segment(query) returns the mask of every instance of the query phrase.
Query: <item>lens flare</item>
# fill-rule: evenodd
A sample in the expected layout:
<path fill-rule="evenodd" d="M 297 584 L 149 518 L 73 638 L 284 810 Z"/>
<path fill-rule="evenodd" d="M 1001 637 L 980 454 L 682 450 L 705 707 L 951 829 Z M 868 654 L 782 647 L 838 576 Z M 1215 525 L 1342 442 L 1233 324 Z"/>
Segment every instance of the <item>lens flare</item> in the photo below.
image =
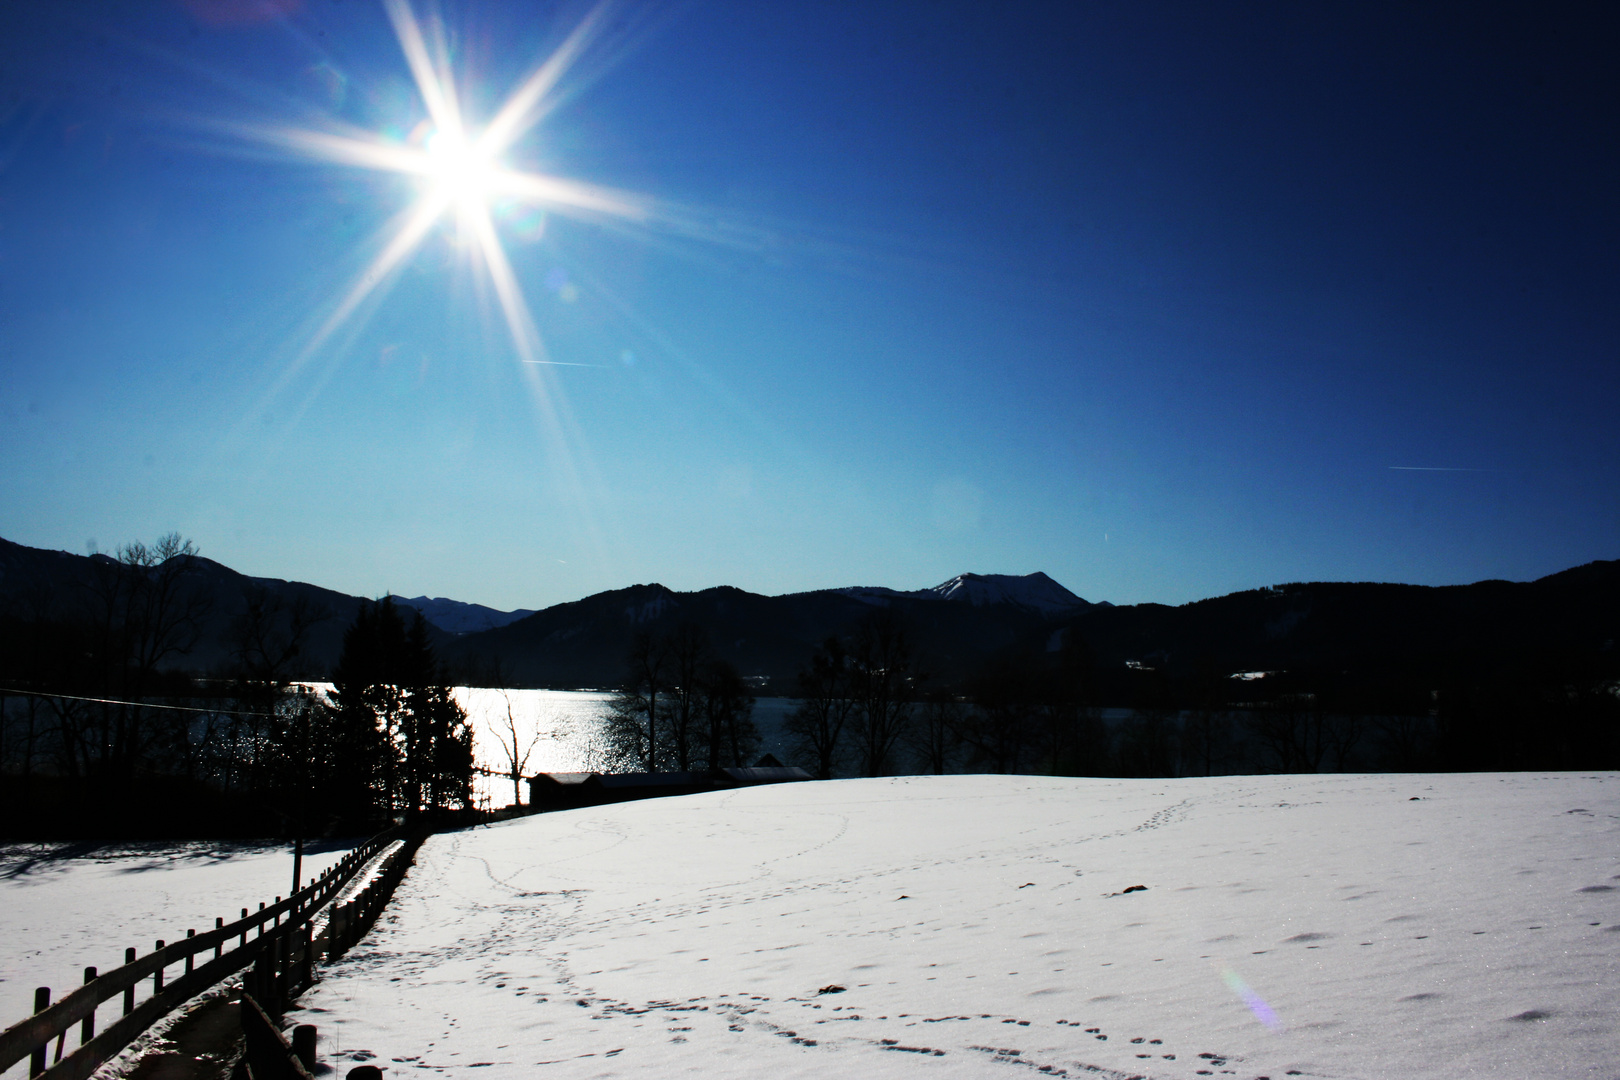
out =
<path fill-rule="evenodd" d="M 1272 1008 L 1230 967 L 1223 967 L 1220 971 L 1221 979 L 1244 1003 L 1259 1020 L 1269 1029 L 1275 1031 L 1280 1029 L 1282 1025 Z"/>

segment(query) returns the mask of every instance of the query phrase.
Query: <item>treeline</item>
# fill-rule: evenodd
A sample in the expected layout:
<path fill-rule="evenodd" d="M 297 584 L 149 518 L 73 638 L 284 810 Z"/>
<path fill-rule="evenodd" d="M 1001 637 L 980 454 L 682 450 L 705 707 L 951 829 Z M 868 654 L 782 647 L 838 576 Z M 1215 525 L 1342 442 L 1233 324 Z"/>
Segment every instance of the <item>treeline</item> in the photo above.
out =
<path fill-rule="evenodd" d="M 1439 663 L 1370 671 L 1322 670 L 1230 673 L 1198 661 L 1181 667 L 1099 664 L 1080 636 L 1066 631 L 1051 651 L 999 654 L 971 672 L 935 670 L 913 651 L 906 625 L 889 610 L 875 610 L 845 636 L 826 639 L 797 676 L 797 707 L 787 723 L 792 761 L 821 777 L 919 772 L 984 772 L 1146 777 L 1258 772 L 1509 770 L 1620 767 L 1620 689 L 1612 646 L 1594 653 L 1523 656 L 1514 664 Z"/>
<path fill-rule="evenodd" d="M 207 674 L 172 670 L 173 661 L 193 648 L 209 610 L 207 593 L 187 587 L 194 545 L 173 533 L 149 546 L 134 542 L 92 561 L 89 580 L 70 595 L 44 588 L 18 591 L 22 599 L 0 614 L 0 772 L 5 778 L 0 831 L 7 835 L 308 835 L 369 829 L 389 819 L 470 805 L 473 733 L 432 650 L 419 612 L 408 621 L 389 599 L 363 606 L 347 631 L 329 697 L 293 679 L 308 631 L 333 616 L 251 586 L 230 631 L 230 664 Z"/>
<path fill-rule="evenodd" d="M 1092 669 L 1083 647 L 1066 645 L 1055 656 L 1032 663 L 1014 656 L 996 658 L 974 674 L 932 673 L 914 653 L 906 623 L 887 609 L 878 609 L 865 616 L 847 637 L 828 637 L 813 653 L 797 679 L 797 706 L 786 722 L 792 760 L 820 778 L 852 774 L 873 776 L 904 772 L 983 772 L 1100 775 L 1110 771 L 1110 735 L 1091 701 Z"/>
<path fill-rule="evenodd" d="M 756 696 L 734 665 L 717 655 L 704 629 L 686 623 L 665 636 L 645 631 L 636 635 L 626 660 L 627 674 L 605 717 L 601 768 L 622 771 L 699 771 L 754 765 L 761 739 L 753 718 Z"/>

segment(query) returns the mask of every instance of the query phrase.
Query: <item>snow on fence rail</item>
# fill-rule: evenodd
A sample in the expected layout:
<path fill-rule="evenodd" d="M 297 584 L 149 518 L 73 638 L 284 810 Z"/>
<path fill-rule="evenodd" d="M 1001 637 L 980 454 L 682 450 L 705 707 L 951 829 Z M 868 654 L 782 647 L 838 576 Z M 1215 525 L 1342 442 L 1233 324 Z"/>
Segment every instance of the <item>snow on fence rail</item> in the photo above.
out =
<path fill-rule="evenodd" d="M 126 950 L 124 965 L 103 974 L 87 966 L 83 985 L 52 1004 L 48 986 L 37 989 L 34 1014 L 0 1033 L 0 1074 L 25 1057 L 31 1058 L 29 1075 L 55 1080 L 83 1080 L 165 1015 L 215 984 L 252 964 L 255 970 L 244 980 L 267 1010 L 278 1016 L 289 999 L 312 981 L 314 960 L 321 953 L 331 958 L 346 950 L 368 930 L 403 874 L 422 839 L 419 834 L 391 853 L 386 866 L 353 900 L 335 906 L 320 938 L 312 938 L 313 921 L 320 908 L 338 895 L 364 866 L 398 837 L 398 830 L 388 830 L 368 840 L 298 893 L 251 913 L 243 908 L 241 919 L 229 924 L 217 918 L 215 929 L 166 945 L 161 939 L 147 956 L 138 958 L 134 947 Z M 122 1014 L 98 1035 L 96 1031 L 96 1008 L 122 994 Z M 79 1048 L 64 1057 L 66 1037 L 76 1023 L 79 1027 Z M 136 1006 L 136 985 L 151 977 L 152 996 Z M 185 971 L 165 986 L 166 969 L 183 962 Z M 212 956 L 198 963 L 199 955 L 212 950 Z"/>

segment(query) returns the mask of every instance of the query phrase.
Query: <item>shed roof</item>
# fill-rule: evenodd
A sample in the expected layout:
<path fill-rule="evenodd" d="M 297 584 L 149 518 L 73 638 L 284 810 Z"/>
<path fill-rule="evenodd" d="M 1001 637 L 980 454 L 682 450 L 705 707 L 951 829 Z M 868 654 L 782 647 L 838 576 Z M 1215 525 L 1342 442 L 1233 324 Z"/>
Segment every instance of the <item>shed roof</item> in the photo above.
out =
<path fill-rule="evenodd" d="M 561 786 L 575 786 L 585 783 L 597 773 L 588 772 L 547 772 L 539 773 L 531 778 L 531 782 L 547 782 Z"/>

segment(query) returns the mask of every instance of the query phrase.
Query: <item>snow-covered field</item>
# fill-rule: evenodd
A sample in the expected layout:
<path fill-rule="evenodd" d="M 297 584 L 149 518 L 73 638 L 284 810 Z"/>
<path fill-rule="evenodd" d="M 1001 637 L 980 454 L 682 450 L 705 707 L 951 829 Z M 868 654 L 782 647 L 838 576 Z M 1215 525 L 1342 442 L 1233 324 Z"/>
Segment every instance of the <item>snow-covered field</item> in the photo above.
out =
<path fill-rule="evenodd" d="M 422 1071 L 486 1077 L 558 1077 L 999 1075 L 1008 1068 L 1065 1077 L 1605 1078 L 1620 1077 L 1620 774 L 1588 775 L 1286 776 L 1144 781 L 966 776 L 798 784 L 546 815 L 431 838 L 379 927 L 305 998 L 327 1059 L 341 1071 L 372 1056 L 396 1077 Z"/>
<path fill-rule="evenodd" d="M 212 841 L 177 844 L 103 845 L 19 844 L 0 847 L 0 1028 L 9 1027 L 32 1012 L 35 987 L 51 986 L 53 1000 L 81 984 L 86 965 L 106 971 L 123 964 L 125 947 L 136 947 L 142 956 L 153 949 L 156 939 L 171 941 L 184 937 L 187 929 L 212 930 L 216 916 L 233 922 L 243 907 L 253 909 L 289 892 L 292 881 L 291 845 Z M 304 882 L 339 861 L 352 844 L 331 845 L 323 841 L 320 850 L 304 854 Z M 102 1027 L 118 1014 L 119 1003 L 114 1001 L 99 1018 Z M 7 1077 L 26 1075 L 26 1061 L 7 1071 Z M 142 1000 L 150 991 L 149 981 L 139 988 Z"/>

